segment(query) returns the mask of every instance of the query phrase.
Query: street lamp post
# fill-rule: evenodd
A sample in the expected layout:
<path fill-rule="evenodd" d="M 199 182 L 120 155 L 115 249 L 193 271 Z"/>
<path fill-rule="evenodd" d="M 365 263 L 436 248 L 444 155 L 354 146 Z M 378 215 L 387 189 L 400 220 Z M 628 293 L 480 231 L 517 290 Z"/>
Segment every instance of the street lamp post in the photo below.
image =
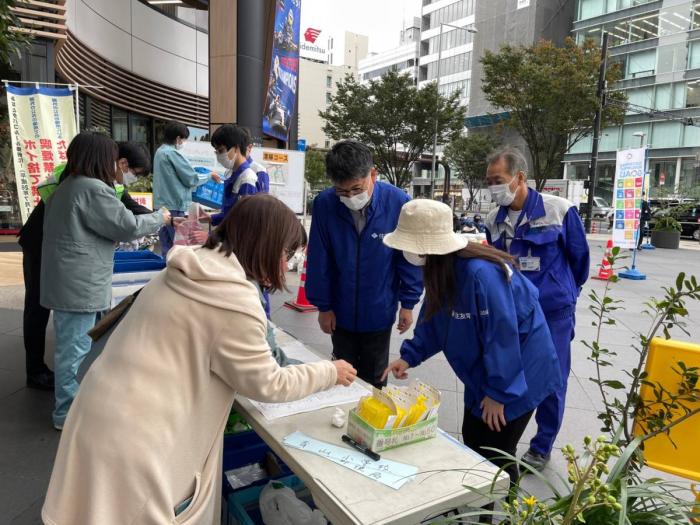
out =
<path fill-rule="evenodd" d="M 439 87 L 441 70 L 442 50 L 442 44 L 443 28 L 446 26 L 450 27 L 456 30 L 462 30 L 471 33 L 478 33 L 477 29 L 472 27 L 461 27 L 446 23 L 440 23 L 438 42 L 438 56 L 436 74 L 436 93 L 435 116 L 435 127 L 433 140 L 431 172 L 430 191 L 430 198 L 434 199 L 434 192 L 436 172 L 436 155 L 439 127 Z"/>

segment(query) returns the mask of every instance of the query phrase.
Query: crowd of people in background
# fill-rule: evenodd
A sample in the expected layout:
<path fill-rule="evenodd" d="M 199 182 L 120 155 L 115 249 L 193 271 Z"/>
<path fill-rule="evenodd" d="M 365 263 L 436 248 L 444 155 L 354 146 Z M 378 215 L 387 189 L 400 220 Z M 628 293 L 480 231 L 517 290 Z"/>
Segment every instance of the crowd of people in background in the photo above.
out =
<path fill-rule="evenodd" d="M 518 149 L 502 148 L 489 157 L 485 182 L 497 207 L 483 220 L 456 217 L 448 205 L 425 199 L 412 200 L 400 189 L 379 181 L 370 148 L 354 140 L 340 141 L 326 153 L 326 172 L 332 186 L 315 197 L 308 245 L 307 297 L 319 310 L 318 325 L 332 340 L 331 360 L 307 365 L 288 359 L 277 345 L 270 320 L 269 293 L 285 288 L 286 263 L 307 245 L 307 234 L 292 210 L 269 193 L 269 178 L 263 166 L 251 160 L 252 137 L 246 128 L 223 125 L 211 135 L 211 145 L 224 174 L 194 169 L 181 151 L 190 133 L 184 123 L 170 122 L 153 160 L 154 211 L 134 203 L 127 186 L 150 171 L 149 155 L 138 144 L 118 144 L 98 132 L 82 132 L 69 144 L 66 163 L 42 189 L 42 199 L 21 231 L 26 291 L 24 321 L 28 387 L 55 390 L 54 428 L 63 432 L 43 514 L 48 523 L 134 523 L 171 521 L 175 509 L 213 519 L 219 495 L 217 478 L 223 428 L 236 392 L 260 401 L 289 401 L 358 378 L 381 389 L 391 375 L 400 380 L 436 353 L 442 352 L 464 386 L 463 442 L 505 469 L 514 481 L 518 468 L 488 448 L 496 448 L 514 456 L 518 442 L 534 413 L 538 429 L 522 460 L 539 471 L 547 464 L 563 418 L 578 295 L 588 276 L 589 254 L 582 222 L 571 202 L 527 188 L 527 163 Z M 114 244 L 157 232 L 167 265 L 134 299 L 80 385 L 76 373 L 92 346 L 89 331 L 110 305 Z M 176 229 L 189 211 L 194 189 L 210 180 L 224 184 L 222 210 L 196 217 L 211 226 L 195 247 L 173 246 Z M 406 335 L 414 324 L 413 312 L 425 293 L 412 336 L 401 343 L 399 359 L 390 360 L 391 327 Z M 44 360 L 45 331 L 52 310 L 56 337 L 53 373 Z M 489 245 L 473 242 L 459 232 L 484 233 Z"/>

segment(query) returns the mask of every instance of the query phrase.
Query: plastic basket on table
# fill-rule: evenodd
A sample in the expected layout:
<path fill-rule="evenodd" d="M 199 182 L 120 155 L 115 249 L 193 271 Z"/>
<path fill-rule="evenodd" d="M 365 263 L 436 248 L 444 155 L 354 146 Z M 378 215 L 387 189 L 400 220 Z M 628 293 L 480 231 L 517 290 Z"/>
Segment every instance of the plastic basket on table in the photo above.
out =
<path fill-rule="evenodd" d="M 205 184 L 198 186 L 192 194 L 193 201 L 210 208 L 221 209 L 223 205 L 224 183 L 218 183 L 212 180 L 208 180 Z M 195 170 L 199 173 L 210 174 L 211 170 L 201 167 L 196 167 Z"/>
<path fill-rule="evenodd" d="M 158 270 L 165 268 L 166 264 L 164 259 L 158 255 L 148 250 L 142 250 L 131 252 L 115 252 L 114 257 L 113 273 L 119 273 L 138 272 Z"/>

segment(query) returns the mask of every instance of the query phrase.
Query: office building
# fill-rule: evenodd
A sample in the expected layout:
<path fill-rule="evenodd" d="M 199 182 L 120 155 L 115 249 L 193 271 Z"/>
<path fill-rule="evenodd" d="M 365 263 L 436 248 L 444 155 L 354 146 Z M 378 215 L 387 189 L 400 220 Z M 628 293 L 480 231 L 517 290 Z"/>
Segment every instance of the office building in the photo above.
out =
<path fill-rule="evenodd" d="M 603 129 L 600 144 L 600 158 L 598 166 L 599 188 L 597 195 L 610 199 L 614 177 L 616 150 L 637 147 L 643 143 L 649 147 L 649 180 L 652 197 L 670 194 L 683 195 L 700 185 L 700 128 L 696 122 L 700 124 L 700 2 L 696 1 L 577 0 L 573 33 L 578 43 L 589 37 L 600 40 L 603 30 L 609 33 L 610 61 L 620 64 L 624 78 L 611 89 L 624 89 L 630 103 L 623 125 Z M 565 157 L 567 178 L 587 179 L 592 139 L 587 138 L 574 145 Z"/>
<path fill-rule="evenodd" d="M 399 46 L 380 53 L 372 53 L 359 63 L 359 78 L 362 83 L 374 79 L 378 79 L 389 71 L 396 71 L 410 76 L 416 85 L 418 81 L 418 67 L 420 40 L 420 18 L 414 17 L 409 25 L 402 30 L 399 37 Z"/>
<path fill-rule="evenodd" d="M 319 116 L 319 111 L 325 111 L 337 90 L 337 84 L 343 80 L 346 75 L 357 77 L 357 66 L 367 54 L 368 44 L 368 36 L 345 32 L 343 48 L 338 49 L 335 45 L 335 38 L 325 36 L 323 30 L 302 27 L 302 41 L 299 74 L 298 107 L 298 138 L 305 140 L 307 145 L 322 148 L 330 148 L 334 142 L 323 131 L 324 120 Z M 347 58 L 346 62 L 340 65 L 333 65 L 333 58 Z M 316 42 L 308 42 L 308 38 L 313 38 Z"/>
<path fill-rule="evenodd" d="M 473 51 L 473 34 L 464 29 L 473 26 L 475 19 L 475 0 L 424 0 L 421 15 L 421 35 L 419 73 L 419 87 L 434 81 L 439 77 L 439 92 L 444 95 L 449 95 L 455 92 L 460 92 L 460 101 L 466 105 L 469 99 Z M 441 60 L 438 72 L 438 58 L 440 54 Z M 442 49 L 441 54 L 439 50 L 440 42 Z"/>
<path fill-rule="evenodd" d="M 472 79 L 466 125 L 470 132 L 489 132 L 502 119 L 507 116 L 502 110 L 493 107 L 486 99 L 482 90 L 483 70 L 481 60 L 487 51 L 497 52 L 503 44 L 531 46 L 541 40 L 549 40 L 558 45 L 563 45 L 566 38 L 570 36 L 574 13 L 575 1 L 564 2 L 557 0 L 490 0 L 486 2 L 477 2 L 474 24 L 478 32 L 474 40 L 473 54 Z M 504 128 L 502 137 L 503 141 L 521 148 L 527 154 L 527 149 L 521 137 L 514 131 Z"/>

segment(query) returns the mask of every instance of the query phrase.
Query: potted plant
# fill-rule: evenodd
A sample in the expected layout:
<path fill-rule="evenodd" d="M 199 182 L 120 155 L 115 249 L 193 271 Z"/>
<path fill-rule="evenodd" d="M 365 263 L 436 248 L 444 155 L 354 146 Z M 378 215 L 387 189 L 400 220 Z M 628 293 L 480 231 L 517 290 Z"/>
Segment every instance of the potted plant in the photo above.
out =
<path fill-rule="evenodd" d="M 681 225 L 673 216 L 664 216 L 657 220 L 651 235 L 651 244 L 658 248 L 676 249 L 679 247 L 681 232 Z"/>

